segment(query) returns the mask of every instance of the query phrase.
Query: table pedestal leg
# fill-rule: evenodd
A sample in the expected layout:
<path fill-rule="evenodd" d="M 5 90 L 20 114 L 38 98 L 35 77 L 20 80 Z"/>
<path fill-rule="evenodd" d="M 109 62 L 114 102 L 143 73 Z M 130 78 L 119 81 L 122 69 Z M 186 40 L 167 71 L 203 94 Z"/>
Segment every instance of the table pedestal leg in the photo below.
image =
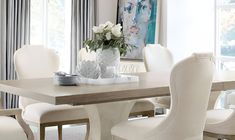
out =
<path fill-rule="evenodd" d="M 128 118 L 130 112 L 135 102 L 133 101 L 124 101 L 120 102 L 107 103 L 91 105 L 86 105 L 85 108 L 87 111 L 89 117 L 90 125 L 90 131 L 89 140 L 112 140 L 111 129 L 113 126 L 123 121 L 126 121 Z"/>

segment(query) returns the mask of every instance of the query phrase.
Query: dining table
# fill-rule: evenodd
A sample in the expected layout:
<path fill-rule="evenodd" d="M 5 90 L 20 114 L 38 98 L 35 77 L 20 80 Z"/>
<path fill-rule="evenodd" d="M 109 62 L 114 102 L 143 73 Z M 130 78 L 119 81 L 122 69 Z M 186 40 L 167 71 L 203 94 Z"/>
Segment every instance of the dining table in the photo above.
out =
<path fill-rule="evenodd" d="M 0 80 L 0 91 L 11 93 L 17 95 L 52 104 L 57 105 L 63 104 L 78 105 L 84 106 L 88 114 L 90 123 L 90 131 L 89 140 L 112 140 L 111 132 L 111 128 L 118 123 L 123 121 L 127 121 L 130 112 L 134 104 L 137 99 L 156 97 L 163 96 L 170 96 L 170 72 L 160 72 L 156 73 L 152 72 L 146 72 L 144 73 L 136 73 L 130 75 L 135 75 L 139 77 L 139 81 L 137 82 L 124 83 L 114 84 L 100 85 L 88 84 L 80 84 L 76 86 L 58 86 L 53 83 L 53 78 L 28 79 L 14 80 Z M 215 71 L 211 91 L 223 91 L 235 89 L 235 71 Z"/>

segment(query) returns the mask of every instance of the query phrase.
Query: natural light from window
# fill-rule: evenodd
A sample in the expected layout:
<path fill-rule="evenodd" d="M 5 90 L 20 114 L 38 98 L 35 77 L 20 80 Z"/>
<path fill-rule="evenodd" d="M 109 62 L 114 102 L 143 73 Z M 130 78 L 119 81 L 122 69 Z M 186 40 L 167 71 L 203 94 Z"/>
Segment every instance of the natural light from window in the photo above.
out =
<path fill-rule="evenodd" d="M 216 36 L 217 44 L 216 51 L 218 56 L 221 56 L 221 62 L 222 60 L 221 67 L 222 69 L 227 70 L 235 69 L 235 0 L 217 0 L 216 16 L 217 38 Z"/>
<path fill-rule="evenodd" d="M 220 70 L 235 70 L 235 0 L 216 0 L 216 27 L 216 52 L 220 59 L 219 66 Z M 224 108 L 226 103 L 226 98 L 228 94 L 234 93 L 234 89 L 229 91 L 221 92 L 222 93 L 217 101 L 216 108 Z"/>
<path fill-rule="evenodd" d="M 60 70 L 64 71 L 69 72 L 70 62 L 70 37 L 71 13 L 71 0 L 31 0 L 31 19 L 30 44 L 33 45 L 42 45 L 51 48 L 55 49 L 59 55 L 61 60 L 61 65 Z"/>

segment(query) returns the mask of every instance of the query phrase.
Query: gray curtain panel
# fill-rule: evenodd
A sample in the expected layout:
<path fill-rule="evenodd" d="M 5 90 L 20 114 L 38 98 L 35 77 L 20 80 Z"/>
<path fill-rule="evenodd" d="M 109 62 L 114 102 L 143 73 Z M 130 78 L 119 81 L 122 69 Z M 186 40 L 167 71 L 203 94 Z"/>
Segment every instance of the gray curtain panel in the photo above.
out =
<path fill-rule="evenodd" d="M 83 41 L 85 41 L 85 40 L 93 37 L 92 28 L 96 23 L 96 14 L 97 0 L 72 0 L 72 12 L 71 35 L 71 66 L 70 70 L 72 74 L 73 73 L 75 72 L 78 61 L 78 53 L 80 49 L 84 47 Z"/>
<path fill-rule="evenodd" d="M 25 44 L 29 44 L 29 38 L 30 32 L 29 34 L 30 24 L 30 0 L 0 0 L 0 7 L 1 5 L 0 12 L 0 22 L 1 20 L 0 29 L 0 79 L 3 80 L 11 80 L 16 79 L 16 75 L 14 65 L 14 52 Z M 5 108 L 14 108 L 18 107 L 18 97 L 14 95 L 7 93 L 2 93 L 2 99 L 4 107 Z"/>

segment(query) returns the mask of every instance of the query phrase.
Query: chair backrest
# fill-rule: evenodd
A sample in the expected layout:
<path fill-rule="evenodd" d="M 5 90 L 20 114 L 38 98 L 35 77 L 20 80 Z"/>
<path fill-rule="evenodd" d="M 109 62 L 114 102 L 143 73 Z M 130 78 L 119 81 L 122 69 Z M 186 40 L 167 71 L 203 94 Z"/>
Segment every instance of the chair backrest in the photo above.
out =
<path fill-rule="evenodd" d="M 170 79 L 170 83 L 171 99 L 172 103 L 170 112 L 165 121 L 158 127 L 159 131 L 164 128 L 167 129 L 165 139 L 168 140 L 172 138 L 167 136 L 175 136 L 175 140 L 193 140 L 202 139 L 203 131 L 206 119 L 206 114 L 212 82 L 214 69 L 214 62 L 212 54 L 194 54 L 190 57 L 183 60 L 175 65 L 172 70 Z"/>
<path fill-rule="evenodd" d="M 145 48 L 143 50 L 143 54 L 145 66 L 147 71 L 150 72 L 166 71 L 170 71 L 173 65 L 173 57 L 170 51 L 165 47 L 163 47 L 159 44 L 147 44 Z"/>
<path fill-rule="evenodd" d="M 24 79 L 39 78 L 43 78 L 52 77 L 54 72 L 58 71 L 59 65 L 59 57 L 54 50 L 40 46 L 24 46 L 16 51 L 14 55 L 14 62 L 17 75 L 18 79 Z M 20 97 L 19 102 L 21 108 L 23 109 L 28 105 L 37 102 L 33 100 Z"/>
<path fill-rule="evenodd" d="M 41 78 L 52 77 L 54 72 L 55 72 L 58 70 L 59 66 L 59 57 L 53 49 L 46 48 L 42 46 L 25 46 L 20 49 L 17 50 L 14 55 L 14 61 L 16 72 L 19 80 L 20 79 L 39 78 Z"/>

